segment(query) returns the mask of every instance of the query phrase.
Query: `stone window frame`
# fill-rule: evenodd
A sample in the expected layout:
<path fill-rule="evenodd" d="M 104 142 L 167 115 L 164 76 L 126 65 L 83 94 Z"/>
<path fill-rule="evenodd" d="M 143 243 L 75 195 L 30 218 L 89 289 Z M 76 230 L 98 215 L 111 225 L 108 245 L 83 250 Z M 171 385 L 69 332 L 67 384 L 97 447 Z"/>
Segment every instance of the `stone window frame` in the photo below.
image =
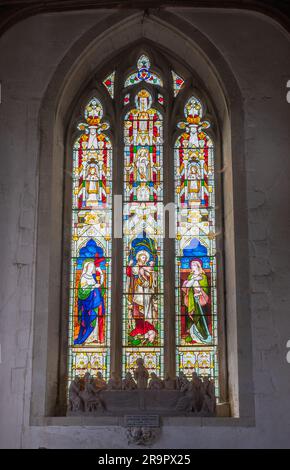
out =
<path fill-rule="evenodd" d="M 216 148 L 216 158 L 220 165 L 218 179 L 223 172 L 224 210 L 223 220 L 218 222 L 220 228 L 224 225 L 225 261 L 225 301 L 227 317 L 219 323 L 224 323 L 227 328 L 223 351 L 228 351 L 222 362 L 222 375 L 226 375 L 226 355 L 228 376 L 228 397 L 232 411 L 224 414 L 249 425 L 254 423 L 254 401 L 252 377 L 251 330 L 248 290 L 249 289 L 246 198 L 246 179 L 244 157 L 243 114 L 242 97 L 232 72 L 216 48 L 197 30 L 173 14 L 163 12 L 146 18 L 147 32 L 141 14 L 124 12 L 109 16 L 101 25 L 95 26 L 74 45 L 58 67 L 49 85 L 42 103 L 40 118 L 40 148 L 39 191 L 34 338 L 31 413 L 31 424 L 56 423 L 62 418 L 65 424 L 72 423 L 71 418 L 65 418 L 65 393 L 63 385 L 66 381 L 66 363 L 67 335 L 64 326 L 64 310 L 66 303 L 62 287 L 67 280 L 67 273 L 62 271 L 63 261 L 69 257 L 70 243 L 66 243 L 70 226 L 66 224 L 63 231 L 63 215 L 68 212 L 68 196 L 63 197 L 63 187 L 68 188 L 70 180 L 65 164 L 72 155 L 72 147 L 66 144 L 72 138 L 72 119 L 68 126 L 67 115 L 73 115 L 76 120 L 81 114 L 74 111 L 87 103 L 82 90 L 87 88 L 87 98 L 92 95 L 90 80 L 96 70 L 106 70 L 105 62 L 110 63 L 114 55 L 129 46 L 118 42 L 124 29 L 131 25 L 137 37 L 142 21 L 143 37 L 130 40 L 131 51 L 143 41 L 146 51 L 151 41 L 152 51 L 162 49 L 176 59 L 177 64 L 186 63 L 176 47 L 186 39 L 186 47 L 191 52 L 189 68 L 201 71 L 198 81 L 207 85 L 198 87 L 203 92 L 200 98 L 211 107 L 217 131 L 214 137 Z M 115 50 L 104 50 L 98 64 L 94 53 L 98 48 L 98 39 L 103 43 L 110 38 Z M 93 423 L 116 422 L 111 418 L 93 419 Z M 118 350 L 116 327 L 112 332 L 112 340 Z M 119 178 L 115 191 L 122 185 L 119 194 L 123 194 L 123 181 Z M 223 396 L 227 396 L 227 384 L 222 380 Z M 170 424 L 178 424 L 179 417 L 167 419 Z M 168 39 L 177 42 L 173 48 L 168 48 Z M 105 105 L 105 114 L 110 100 L 108 95 Z M 195 422 L 201 418 L 181 418 Z M 120 141 L 114 151 L 120 154 Z M 227 418 L 227 423 L 233 423 L 232 418 Z M 207 76 L 208 80 L 202 80 L 202 75 Z M 156 26 L 162 31 L 156 34 Z M 220 418 L 214 418 L 217 424 Z"/>

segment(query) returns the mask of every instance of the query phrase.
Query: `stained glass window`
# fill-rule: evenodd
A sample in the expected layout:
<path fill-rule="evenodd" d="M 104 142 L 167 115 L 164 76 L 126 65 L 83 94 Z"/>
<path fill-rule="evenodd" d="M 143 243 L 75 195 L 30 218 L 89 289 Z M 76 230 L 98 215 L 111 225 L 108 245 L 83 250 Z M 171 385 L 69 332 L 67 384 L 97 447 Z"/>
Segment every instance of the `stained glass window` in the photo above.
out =
<path fill-rule="evenodd" d="M 85 108 L 84 115 L 85 120 L 77 126 L 81 135 L 76 139 L 73 149 L 72 198 L 72 222 L 70 292 L 69 315 L 69 380 L 76 375 L 82 376 L 88 371 L 95 376 L 99 371 L 108 379 L 110 371 L 110 349 L 111 289 L 111 251 L 112 191 L 111 187 L 112 173 L 112 147 L 111 142 L 106 132 L 110 125 L 103 121 L 103 108 L 101 102 L 96 98 L 92 98 Z"/>
<path fill-rule="evenodd" d="M 136 366 L 136 358 L 142 357 L 147 368 L 159 376 L 163 374 L 163 234 L 162 208 L 163 192 L 162 165 L 163 139 L 163 119 L 161 115 L 152 105 L 152 97 L 148 90 L 143 89 L 136 93 L 135 107 L 126 114 L 124 122 L 124 158 L 125 162 L 124 181 L 124 230 L 123 317 L 123 372 L 133 370 Z"/>
<path fill-rule="evenodd" d="M 176 364 L 178 372 L 182 371 L 189 376 L 194 370 L 201 376 L 210 375 L 214 380 L 218 388 L 217 333 L 216 257 L 215 228 L 215 193 L 214 170 L 214 147 L 211 139 L 205 130 L 211 125 L 203 119 L 203 108 L 201 102 L 196 97 L 192 97 L 186 102 L 184 110 L 185 119 L 177 125 L 182 131 L 175 144 L 175 200 L 177 208 L 176 261 L 176 326 L 177 348 Z"/>
<path fill-rule="evenodd" d="M 116 65 L 115 71 L 100 81 L 98 87 L 111 110 L 107 110 L 110 122 L 117 122 L 111 134 L 109 123 L 104 120 L 104 107 L 99 97 L 92 98 L 86 105 L 83 118 L 78 127 L 79 134 L 73 146 L 72 225 L 70 266 L 69 341 L 69 380 L 76 375 L 82 376 L 89 371 L 94 377 L 100 371 L 106 380 L 110 377 L 111 353 L 114 370 L 124 375 L 135 368 L 137 358 L 142 357 L 147 368 L 162 378 L 175 367 L 177 377 L 182 373 L 189 377 L 195 371 L 199 375 L 214 378 L 218 395 L 217 312 L 217 266 L 216 255 L 214 145 L 210 135 L 210 122 L 205 120 L 202 102 L 195 95 L 184 101 L 182 93 L 174 100 L 184 85 L 184 80 L 168 66 L 162 73 L 156 73 L 146 54 L 140 54 L 135 71 L 129 74 L 130 63 L 124 76 Z M 113 199 L 112 174 L 112 138 L 120 150 L 115 163 L 120 173 L 115 176 L 115 184 L 123 186 L 122 224 L 123 240 L 112 243 L 112 221 Z M 175 201 L 176 234 L 164 236 L 164 192 L 167 202 Z M 122 320 L 122 344 L 115 345 L 110 335 L 111 321 L 115 321 L 113 331 L 117 331 Z M 163 161 L 164 143 L 164 121 L 168 123 L 167 143 L 176 133 L 174 149 L 168 144 L 168 153 Z M 181 103 L 184 118 L 176 125 L 172 116 L 173 102 L 176 107 Z M 169 318 L 173 319 L 175 310 L 175 345 Z M 114 269 L 114 280 L 111 273 L 111 258 L 117 259 Z M 172 89 L 162 88 L 165 77 Z M 111 319 L 111 295 L 115 303 Z M 119 86 L 114 98 L 115 78 Z M 164 269 L 171 273 L 164 281 Z M 169 240 L 169 236 L 175 237 L 175 245 Z M 171 337 L 172 344 L 163 345 Z M 175 347 L 175 366 L 172 352 Z M 123 148 L 118 144 L 123 137 Z M 169 171 L 174 164 L 174 172 Z M 118 89 L 124 83 L 123 90 Z"/>

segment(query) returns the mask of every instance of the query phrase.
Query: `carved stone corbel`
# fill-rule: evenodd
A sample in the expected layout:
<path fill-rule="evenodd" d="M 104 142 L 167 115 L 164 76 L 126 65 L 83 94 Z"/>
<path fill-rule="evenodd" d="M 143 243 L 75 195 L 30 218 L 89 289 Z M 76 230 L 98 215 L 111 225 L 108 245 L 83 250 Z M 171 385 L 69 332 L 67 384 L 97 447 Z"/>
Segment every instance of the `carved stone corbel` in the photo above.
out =
<path fill-rule="evenodd" d="M 158 428 L 146 427 L 131 427 L 127 428 L 127 433 L 128 445 L 136 445 L 147 446 L 151 445 L 155 442 L 156 442 L 160 435 L 161 431 L 159 427 Z"/>

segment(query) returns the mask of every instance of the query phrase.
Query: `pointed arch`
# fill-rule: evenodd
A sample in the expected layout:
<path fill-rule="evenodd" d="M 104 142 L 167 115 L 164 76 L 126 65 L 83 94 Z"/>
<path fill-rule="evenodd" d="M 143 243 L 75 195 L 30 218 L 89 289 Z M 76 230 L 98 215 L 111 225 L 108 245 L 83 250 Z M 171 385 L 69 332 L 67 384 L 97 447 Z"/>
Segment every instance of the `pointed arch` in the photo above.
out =
<path fill-rule="evenodd" d="M 120 12 L 116 15 L 111 15 L 104 24 L 95 26 L 74 44 L 57 69 L 49 84 L 42 103 L 40 117 L 41 140 L 40 153 L 40 173 L 36 277 L 35 328 L 35 339 L 46 345 L 33 360 L 33 394 L 31 412 L 32 417 L 51 416 L 63 412 L 65 405 L 65 394 L 62 387 L 66 372 L 66 320 L 61 314 L 61 287 L 64 277 L 61 273 L 62 245 L 62 214 L 67 212 L 68 200 L 64 200 L 64 209 L 59 203 L 62 192 L 62 184 L 56 184 L 62 171 L 66 155 L 71 155 L 71 149 L 65 149 L 58 143 L 66 141 L 69 118 L 80 94 L 80 84 L 87 84 L 92 74 L 92 70 L 97 70 L 104 62 L 123 52 L 125 48 L 143 39 L 147 44 L 154 44 L 170 54 L 173 62 L 177 60 L 187 65 L 190 69 L 199 71 L 198 83 L 206 83 L 206 93 L 213 98 L 213 110 L 219 120 L 223 141 L 222 147 L 219 134 L 215 142 L 219 172 L 225 164 L 229 170 L 224 181 L 224 190 L 227 194 L 225 228 L 227 234 L 227 258 L 226 283 L 230 293 L 227 299 L 227 310 L 231 313 L 227 319 L 228 337 L 228 348 L 231 352 L 229 367 L 229 395 L 234 416 L 253 416 L 253 401 L 249 400 L 248 392 L 251 381 L 251 341 L 249 315 L 247 264 L 245 262 L 248 258 L 245 188 L 243 129 L 243 109 L 240 89 L 227 63 L 215 46 L 202 34 L 180 18 L 169 12 L 160 12 L 152 15 L 143 22 L 140 13 L 130 16 L 125 12 Z M 120 324 L 112 328 L 112 341 L 119 345 Z M 239 230 L 235 231 L 235 220 L 239 211 Z M 130 39 L 123 32 L 130 27 Z M 70 181 L 65 172 L 62 182 Z M 64 241 L 68 237 L 64 227 Z M 168 322 L 174 325 L 174 316 Z M 47 350 L 52 351 L 48 359 Z M 239 164 L 233 166 L 233 159 Z"/>

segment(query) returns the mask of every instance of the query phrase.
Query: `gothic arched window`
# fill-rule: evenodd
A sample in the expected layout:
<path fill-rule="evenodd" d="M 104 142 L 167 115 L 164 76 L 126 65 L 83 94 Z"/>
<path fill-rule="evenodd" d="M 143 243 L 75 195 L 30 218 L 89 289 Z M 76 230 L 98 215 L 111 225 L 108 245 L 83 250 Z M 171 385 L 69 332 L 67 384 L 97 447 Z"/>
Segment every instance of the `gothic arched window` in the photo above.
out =
<path fill-rule="evenodd" d="M 140 51 L 115 64 L 115 68 L 97 76 L 95 93 L 85 106 L 82 119 L 78 126 L 79 134 L 73 148 L 73 168 L 69 348 L 68 380 L 77 375 L 83 376 L 88 370 L 95 377 L 100 371 L 106 380 L 113 372 L 124 375 L 135 368 L 137 358 L 142 357 L 148 370 L 162 377 L 183 374 L 189 376 L 195 371 L 199 375 L 213 377 L 218 397 L 219 384 L 218 309 L 220 293 L 217 284 L 215 205 L 215 156 L 214 135 L 210 131 L 212 124 L 202 90 L 198 89 L 190 71 L 164 56 Z M 122 216 L 118 217 L 119 206 L 115 197 L 122 195 Z"/>

